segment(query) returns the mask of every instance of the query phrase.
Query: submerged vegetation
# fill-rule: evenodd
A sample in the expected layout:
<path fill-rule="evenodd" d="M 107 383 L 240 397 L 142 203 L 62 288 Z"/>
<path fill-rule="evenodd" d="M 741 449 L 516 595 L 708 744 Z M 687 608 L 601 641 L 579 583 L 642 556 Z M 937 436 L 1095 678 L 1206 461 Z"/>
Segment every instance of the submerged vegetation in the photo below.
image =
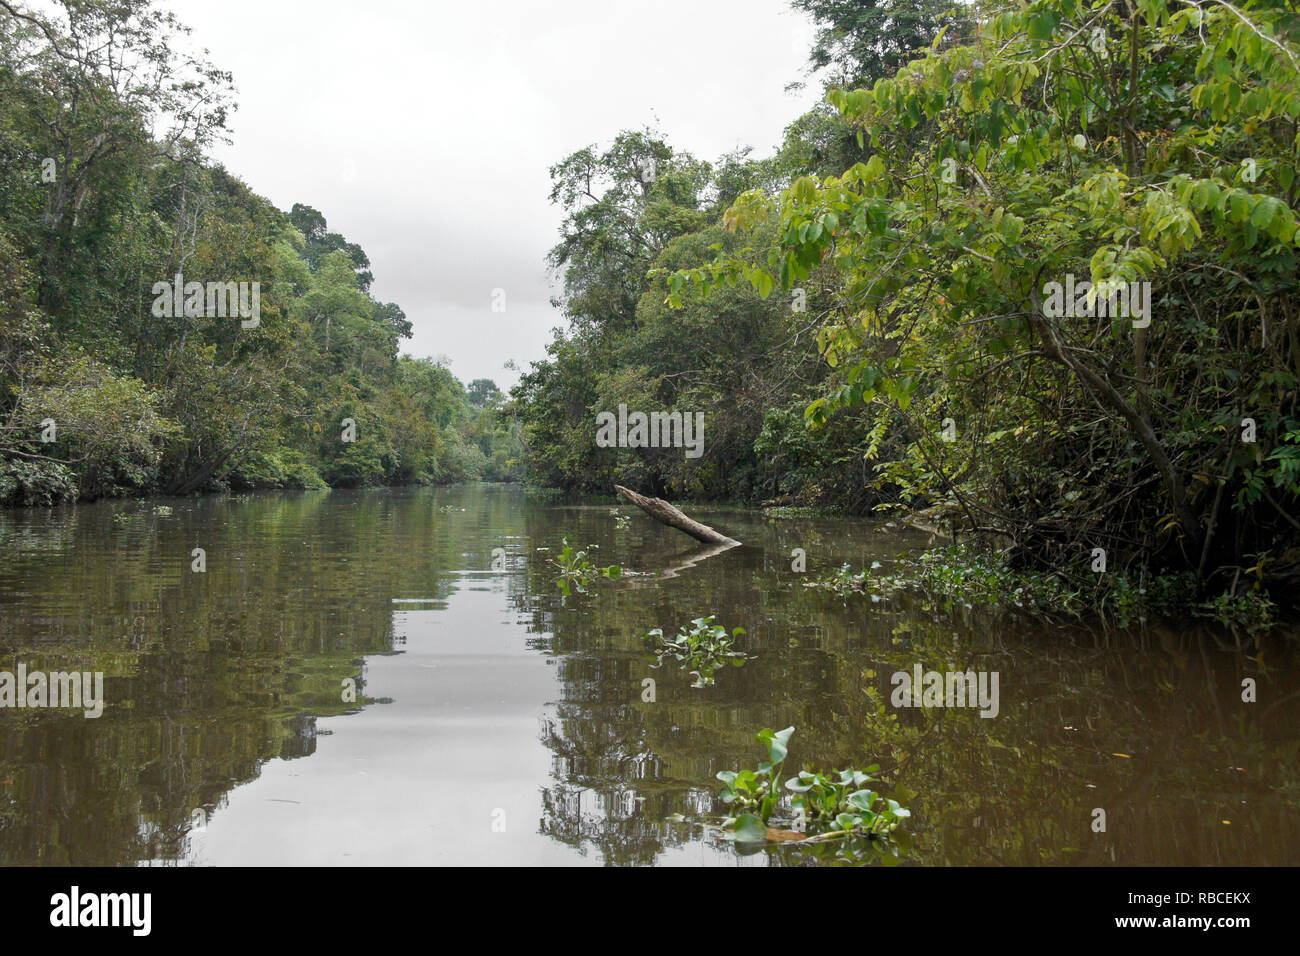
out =
<path fill-rule="evenodd" d="M 1123 571 L 1066 574 L 1014 569 L 997 555 L 972 545 L 960 544 L 898 559 L 884 574 L 879 560 L 866 569 L 854 572 L 848 564 L 803 585 L 847 595 L 857 592 L 869 594 L 875 602 L 904 594 L 921 598 L 931 607 L 991 608 L 1077 617 L 1087 613 L 1120 626 L 1156 618 L 1173 619 L 1189 615 L 1210 620 L 1249 634 L 1268 631 L 1276 621 L 1276 607 L 1256 577 L 1254 584 L 1211 599 L 1188 602 L 1187 595 L 1195 590 L 1191 572 L 1151 575 L 1136 579 Z"/>

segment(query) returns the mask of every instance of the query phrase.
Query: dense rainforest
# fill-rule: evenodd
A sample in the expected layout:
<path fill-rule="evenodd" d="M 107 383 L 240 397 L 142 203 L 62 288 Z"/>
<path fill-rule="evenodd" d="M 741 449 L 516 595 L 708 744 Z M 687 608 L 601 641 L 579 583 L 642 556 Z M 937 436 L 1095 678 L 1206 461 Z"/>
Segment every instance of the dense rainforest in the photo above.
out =
<path fill-rule="evenodd" d="M 792 121 L 770 157 L 740 149 L 711 162 L 673 147 L 663 131 L 633 128 L 562 158 L 550 169 L 561 234 L 549 257 L 566 325 L 506 398 L 486 379 L 462 386 L 442 363 L 399 354 L 412 326 L 400 306 L 373 298 L 369 257 L 305 203 L 280 211 L 210 158 L 234 107 L 232 77 L 179 43 L 186 28 L 146 0 L 65 0 L 60 21 L 0 0 L 0 501 L 34 505 L 125 494 L 521 479 L 543 486 L 608 493 L 615 482 L 670 497 L 907 514 L 999 552 L 1013 565 L 1081 577 L 1109 568 L 1141 586 L 1148 573 L 1182 575 L 1203 595 L 1292 594 L 1300 573 L 1300 299 L 1297 295 L 1297 160 L 1300 155 L 1300 17 L 1289 0 L 909 0 L 792 0 L 817 27 L 808 81 L 824 84 L 824 103 Z M 601 441 L 597 424 L 629 409 L 701 422 L 693 451 L 673 442 Z"/>
<path fill-rule="evenodd" d="M 488 379 L 462 385 L 440 361 L 399 356 L 399 342 L 412 331 L 402 308 L 372 297 L 370 264 L 363 249 L 329 229 L 325 215 L 305 203 L 282 212 L 211 160 L 205 151 L 224 137 L 232 104 L 232 78 L 203 60 L 177 52 L 186 30 L 174 17 L 141 0 L 68 0 L 62 25 L 11 3 L 0 4 L 0 503 L 41 504 L 131 494 L 508 479 L 517 448 L 499 416 L 500 392 Z M 180 283 L 174 304 L 156 287 Z M 233 282 L 229 304 L 210 291 Z"/>
<path fill-rule="evenodd" d="M 215 160 L 230 133 L 235 86 L 157 0 L 0 0 L 0 865 L 562 864 L 1184 866 L 1293 864 L 1299 847 L 1300 389 L 1300 0 L 781 0 L 815 27 L 805 75 L 821 105 L 776 114 L 779 142 L 704 157 L 633 116 L 546 152 L 558 241 L 541 240 L 535 266 L 550 266 L 561 327 L 515 383 L 457 380 L 444 360 L 402 354 L 428 317 L 382 300 L 379 248 L 309 194 L 281 210 Z M 587 6 L 508 9 L 556 20 L 553 36 L 522 28 L 503 39 L 439 6 L 442 48 L 469 51 L 444 67 L 466 80 L 435 95 L 469 113 L 436 129 L 459 160 L 481 161 L 488 123 L 524 139 L 473 75 L 533 76 L 531 49 L 558 75 L 581 75 L 595 41 L 624 54 L 628 35 L 586 28 Z M 362 132 L 305 68 L 337 42 L 357 52 L 360 16 L 309 37 L 265 29 L 266 49 L 313 51 L 282 64 L 268 103 L 320 99 L 349 135 L 376 135 L 385 155 L 410 156 L 410 129 L 369 116 Z M 395 4 L 405 38 L 366 48 L 345 76 L 367 103 L 427 92 L 375 64 L 429 65 L 418 3 Z M 427 168 L 384 195 L 449 187 L 479 205 L 487 194 Z M 99 677 L 94 718 L 52 690 L 75 674 Z M 733 82 L 735 101 L 708 104 L 725 145 L 754 91 Z M 722 77 L 751 51 L 719 34 L 716 59 L 689 65 Z M 514 235 L 474 224 L 499 250 L 530 233 L 523 214 Z M 631 68 L 610 102 L 656 76 Z M 682 51 L 643 44 L 672 71 Z M 592 103 L 557 104 L 586 123 Z M 541 81 L 530 105 L 555 107 Z"/>
<path fill-rule="evenodd" d="M 1292 595 L 1300 576 L 1300 297 L 1297 293 L 1297 161 L 1300 157 L 1300 17 L 1289 0 L 1040 0 L 957 5 L 926 0 L 796 0 L 820 28 L 810 62 L 826 76 L 825 104 L 793 120 L 776 154 L 759 160 L 743 150 L 710 163 L 675 148 L 656 130 L 633 130 L 564 158 L 550 171 L 565 223 L 550 262 L 564 280 L 559 305 L 571 322 L 514 390 L 507 411 L 522 421 L 527 475 L 540 483 L 597 491 L 618 482 L 668 496 L 915 513 L 969 541 L 996 546 L 1010 564 L 1085 579 L 1103 570 L 1141 590 L 1148 573 L 1176 577 L 1181 587 L 1228 602 Z M 698 458 L 675 447 L 601 447 L 592 440 L 597 415 L 620 408 L 701 413 L 706 432 Z"/>

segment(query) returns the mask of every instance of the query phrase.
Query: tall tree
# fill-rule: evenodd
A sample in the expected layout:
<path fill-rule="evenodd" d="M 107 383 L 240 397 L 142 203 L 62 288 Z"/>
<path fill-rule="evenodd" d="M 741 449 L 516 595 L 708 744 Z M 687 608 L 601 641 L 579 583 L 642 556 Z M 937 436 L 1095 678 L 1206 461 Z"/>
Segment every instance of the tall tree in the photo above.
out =
<path fill-rule="evenodd" d="M 64 294 L 63 281 L 76 247 L 78 231 L 92 227 L 85 213 L 88 201 L 101 191 L 115 164 L 147 165 L 148 157 L 182 157 L 178 228 L 186 224 L 186 165 L 196 153 L 225 137 L 232 78 L 202 58 L 182 51 L 176 41 L 190 32 L 169 12 L 157 9 L 154 0 L 60 0 L 58 16 L 34 12 L 8 0 L 0 0 L 0 22 L 8 51 L 26 76 L 38 78 L 42 97 L 25 105 L 33 147 L 53 164 L 42 221 L 44 238 L 41 252 L 39 306 L 50 311 Z"/>
<path fill-rule="evenodd" d="M 954 0 L 791 0 L 792 8 L 811 15 L 818 28 L 809 61 L 814 70 L 828 70 L 828 84 L 837 87 L 869 86 L 879 79 L 893 76 L 907 62 L 922 54 L 946 28 L 954 38 L 970 26 L 966 9 Z"/>

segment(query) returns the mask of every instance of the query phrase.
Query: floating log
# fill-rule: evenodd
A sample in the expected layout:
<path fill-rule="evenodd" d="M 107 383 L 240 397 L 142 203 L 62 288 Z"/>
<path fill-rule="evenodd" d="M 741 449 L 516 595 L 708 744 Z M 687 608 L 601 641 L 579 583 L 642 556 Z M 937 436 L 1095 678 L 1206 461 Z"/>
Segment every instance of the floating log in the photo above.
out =
<path fill-rule="evenodd" d="M 614 485 L 618 495 L 641 509 L 650 516 L 660 522 L 683 532 L 699 541 L 712 544 L 737 545 L 741 543 L 703 524 L 692 519 L 663 499 L 642 496 L 620 485 Z"/>

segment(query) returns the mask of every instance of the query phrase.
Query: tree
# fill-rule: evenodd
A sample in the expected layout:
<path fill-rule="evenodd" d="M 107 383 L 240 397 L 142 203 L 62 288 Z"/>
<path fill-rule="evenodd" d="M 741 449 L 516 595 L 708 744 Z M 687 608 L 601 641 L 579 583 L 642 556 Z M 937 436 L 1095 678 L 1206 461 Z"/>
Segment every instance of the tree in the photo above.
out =
<path fill-rule="evenodd" d="M 370 297 L 370 262 L 361 247 L 329 229 L 323 213 L 300 203 L 284 214 L 209 159 L 208 148 L 224 136 L 230 76 L 178 48 L 186 28 L 145 0 L 64 0 L 53 13 L 36 12 L 9 0 L 0 4 L 0 499 L 32 503 L 152 490 L 178 494 L 232 487 L 320 487 L 323 475 L 347 484 L 445 480 L 483 471 L 478 462 L 509 448 L 448 372 L 438 369 L 433 382 L 398 359 L 398 342 L 412 332 L 402 307 Z M 179 275 L 202 284 L 258 289 L 259 314 L 248 323 L 205 300 L 196 311 L 155 314 L 153 286 Z M 363 423 L 357 443 L 337 440 L 344 416 Z"/>
<path fill-rule="evenodd" d="M 470 402 L 481 409 L 492 403 L 501 399 L 502 395 L 496 384 L 492 380 L 481 378 L 470 382 L 466 388 Z"/>
<path fill-rule="evenodd" d="M 225 136 L 232 77 L 201 58 L 174 49 L 175 41 L 189 32 L 171 13 L 154 9 L 154 0 L 61 0 L 62 22 L 24 9 L 8 0 L 0 0 L 0 23 L 9 57 L 22 64 L 24 75 L 37 80 L 22 114 L 28 118 L 28 141 L 39 156 L 54 161 L 39 232 L 42 236 L 39 306 L 50 311 L 69 293 L 64 284 L 78 234 L 94 228 L 96 220 L 110 210 L 88 206 L 104 189 L 104 178 L 124 175 L 124 166 L 145 167 L 150 156 L 190 156 Z M 182 178 L 178 206 L 184 223 L 185 186 Z"/>
<path fill-rule="evenodd" d="M 290 221 L 302 232 L 306 241 L 305 258 L 313 270 L 317 270 L 325 257 L 334 252 L 343 252 L 352 263 L 358 278 L 357 287 L 363 292 L 367 292 L 373 280 L 368 257 L 359 245 L 348 241 L 339 233 L 328 231 L 325 217 L 315 208 L 295 202 L 289 214 Z"/>
<path fill-rule="evenodd" d="M 651 132 L 624 131 L 603 154 L 594 145 L 575 152 L 551 168 L 552 190 L 549 198 L 565 210 L 560 242 L 550 251 L 550 267 L 564 272 L 564 313 L 580 327 L 617 328 L 634 323 L 636 303 L 645 284 L 645 274 L 662 247 L 674 237 L 703 228 L 708 219 L 699 206 L 710 168 L 687 154 L 678 154 Z"/>
<path fill-rule="evenodd" d="M 674 276 L 669 299 L 680 303 L 683 290 L 745 280 L 761 293 L 810 280 L 818 269 L 834 272 L 838 303 L 818 332 L 818 349 L 836 373 L 832 388 L 807 409 L 814 426 L 841 409 L 866 405 L 877 417 L 879 435 L 902 432 L 907 454 L 876 465 L 879 480 L 900 483 L 914 501 L 941 502 L 971 531 L 996 531 L 1055 567 L 1085 560 L 1093 545 L 1199 572 L 1203 581 L 1225 572 L 1234 583 L 1251 560 L 1256 578 L 1285 552 L 1300 494 L 1300 419 L 1297 414 L 1297 236 L 1295 123 L 1300 116 L 1300 57 L 1296 17 L 1278 0 L 1242 4 L 1142 2 L 1125 7 L 1085 0 L 1038 0 L 1024 10 L 997 16 L 979 42 L 931 54 L 868 90 L 832 92 L 830 99 L 874 155 L 839 176 L 800 178 L 775 202 L 757 192 L 744 195 L 726 215 L 730 228 L 777 225 L 778 240 L 767 256 L 733 257 Z M 1098 312 L 1081 294 L 1079 318 L 1067 322 L 1044 309 L 1050 283 L 1069 274 L 1097 288 L 1153 289 L 1158 317 Z M 1243 415 L 1267 437 L 1241 441 Z"/>
<path fill-rule="evenodd" d="M 791 0 L 792 7 L 811 16 L 819 28 L 808 60 L 814 70 L 830 70 L 828 84 L 838 87 L 868 86 L 877 80 L 894 75 L 903 65 L 929 47 L 944 30 L 955 37 L 972 27 L 966 12 L 955 0 Z"/>

